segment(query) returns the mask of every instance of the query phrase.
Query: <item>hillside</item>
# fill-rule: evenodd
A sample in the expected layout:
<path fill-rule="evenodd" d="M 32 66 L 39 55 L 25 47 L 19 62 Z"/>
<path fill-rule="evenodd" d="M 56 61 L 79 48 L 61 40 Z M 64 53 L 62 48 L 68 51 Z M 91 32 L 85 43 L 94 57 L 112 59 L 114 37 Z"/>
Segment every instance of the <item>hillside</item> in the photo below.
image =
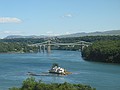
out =
<path fill-rule="evenodd" d="M 76 33 L 67 35 L 63 35 L 59 36 L 60 38 L 69 37 L 76 37 L 87 36 L 91 36 L 104 35 L 102 36 L 107 35 L 120 35 L 120 30 L 111 30 L 111 31 L 97 32 L 84 33 L 86 32 L 78 33 Z"/>
<path fill-rule="evenodd" d="M 82 52 L 82 58 L 83 56 L 85 60 L 92 61 L 106 62 L 109 63 L 120 63 L 120 40 L 107 40 L 103 41 L 100 41 L 94 42 L 91 46 L 87 47 L 86 46 Z"/>
<path fill-rule="evenodd" d="M 86 32 L 78 33 L 76 33 L 64 35 L 56 36 L 51 36 L 47 35 L 49 36 L 42 35 L 38 36 L 34 35 L 27 36 L 17 35 L 11 35 L 4 38 L 4 39 L 8 39 L 21 38 L 42 38 L 55 37 L 61 38 L 72 37 L 76 37 L 89 36 L 94 36 L 101 35 L 99 36 L 110 35 L 120 35 L 120 30 L 111 30 L 111 31 L 97 32 L 84 33 Z"/>

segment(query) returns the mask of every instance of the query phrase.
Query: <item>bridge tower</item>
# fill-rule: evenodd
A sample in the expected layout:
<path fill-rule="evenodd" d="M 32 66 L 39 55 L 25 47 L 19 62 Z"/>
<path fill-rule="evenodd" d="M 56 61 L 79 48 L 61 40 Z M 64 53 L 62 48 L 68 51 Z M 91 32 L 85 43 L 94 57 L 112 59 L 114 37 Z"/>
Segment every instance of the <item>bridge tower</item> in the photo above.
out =
<path fill-rule="evenodd" d="M 52 41 L 48 40 L 47 45 L 47 53 L 50 53 L 51 51 L 51 47 L 50 42 Z"/>
<path fill-rule="evenodd" d="M 84 45 L 82 41 L 81 44 L 81 51 L 83 51 Z"/>

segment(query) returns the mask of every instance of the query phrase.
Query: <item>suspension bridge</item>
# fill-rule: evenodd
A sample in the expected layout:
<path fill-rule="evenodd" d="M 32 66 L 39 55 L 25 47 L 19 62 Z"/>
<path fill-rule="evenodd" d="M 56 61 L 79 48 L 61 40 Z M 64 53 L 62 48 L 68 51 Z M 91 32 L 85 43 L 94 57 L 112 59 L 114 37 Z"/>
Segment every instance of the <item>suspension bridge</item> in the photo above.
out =
<path fill-rule="evenodd" d="M 46 41 L 41 43 L 29 44 L 29 46 L 34 46 L 39 47 L 39 50 L 37 51 L 42 52 L 43 50 L 43 52 L 47 51 L 49 54 L 51 51 L 51 46 L 59 46 L 57 47 L 61 46 L 65 46 L 69 47 L 80 46 L 79 50 L 84 50 L 82 49 L 86 46 L 87 47 L 92 44 L 92 43 L 84 41 L 82 41 L 71 43 L 62 43 L 54 42 L 50 40 L 48 40 Z"/>

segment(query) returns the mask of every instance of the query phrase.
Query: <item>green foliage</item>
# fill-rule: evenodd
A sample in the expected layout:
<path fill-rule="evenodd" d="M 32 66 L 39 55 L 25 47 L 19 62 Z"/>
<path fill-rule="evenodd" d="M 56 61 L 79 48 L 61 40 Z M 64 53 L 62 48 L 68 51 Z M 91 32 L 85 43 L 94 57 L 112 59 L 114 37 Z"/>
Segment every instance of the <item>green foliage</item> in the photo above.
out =
<path fill-rule="evenodd" d="M 49 39 L 45 38 L 16 38 L 14 39 L 0 39 L 0 53 L 15 52 L 24 52 L 22 53 L 26 52 L 24 53 L 29 52 L 27 53 L 32 52 L 38 52 L 38 47 L 27 46 L 28 44 L 32 44 L 44 42 Z M 81 41 L 92 42 L 100 41 L 103 40 L 103 41 L 110 40 L 120 40 L 120 36 L 86 36 L 82 37 L 77 37 L 61 38 L 56 38 L 58 37 L 51 38 L 52 43 L 53 42 L 60 43 L 73 43 Z M 78 45 L 72 45 L 70 46 L 51 46 L 51 49 L 60 50 L 79 50 L 81 47 Z"/>
<path fill-rule="evenodd" d="M 82 52 L 82 56 L 87 60 L 97 61 L 106 62 L 116 63 L 120 63 L 120 40 L 114 40 L 116 41 L 112 40 L 107 40 L 109 41 L 98 41 L 94 43 L 90 46 L 85 48 L 84 49 Z"/>
<path fill-rule="evenodd" d="M 2 48 L 0 52 L 2 52 L 15 51 L 12 49 L 14 49 L 13 47 L 17 48 L 17 50 L 22 52 L 22 47 L 23 49 L 24 47 L 23 52 L 31 52 L 29 51 L 37 52 L 37 47 L 30 47 L 29 45 L 29 47 L 25 45 L 39 43 L 44 42 L 49 39 L 47 38 L 16 38 L 12 39 L 0 39 L 0 43 L 10 43 L 8 44 L 13 43 L 18 46 L 11 45 L 11 47 L 9 44 L 9 48 L 8 50 L 8 46 L 4 47 L 5 46 L 0 44 L 0 48 L 1 46 Z M 94 42 L 104 40 L 120 40 L 120 36 L 86 36 L 82 37 L 76 37 L 60 38 L 56 38 L 58 37 L 51 38 L 52 43 L 53 42 L 60 43 L 73 43 L 81 41 L 92 42 Z M 71 46 L 51 46 L 52 49 L 61 50 L 79 50 L 81 47 L 78 45 L 73 46 L 73 45 Z M 15 44 L 18 43 L 19 43 L 19 45 Z M 26 46 L 23 46 L 24 45 Z"/>
<path fill-rule="evenodd" d="M 81 41 L 92 42 L 92 43 L 97 41 L 101 41 L 102 39 L 102 41 L 113 40 L 120 40 L 120 36 L 119 35 L 117 36 L 87 36 L 79 37 L 75 37 L 61 38 L 57 38 L 51 41 L 55 42 L 54 41 L 58 43 L 73 43 Z M 64 50 L 79 50 L 81 48 L 78 44 L 78 47 L 76 44 L 73 48 L 73 46 L 65 46 L 53 47 L 53 49 Z"/>
<path fill-rule="evenodd" d="M 28 46 L 28 45 L 24 43 L 12 42 L 1 42 L 0 45 L 0 53 L 23 53 L 30 52 L 30 50 L 35 51 L 33 52 L 37 51 L 37 47 Z"/>
<path fill-rule="evenodd" d="M 21 90 L 34 90 L 34 88 L 37 84 L 37 81 L 36 83 L 35 78 L 27 78 L 24 82 L 23 80 L 23 84 Z"/>
<path fill-rule="evenodd" d="M 95 88 L 91 88 L 91 87 L 87 85 L 75 84 L 71 84 L 66 82 L 64 83 L 53 83 L 47 84 L 40 81 L 35 81 L 35 79 L 33 78 L 27 78 L 24 82 L 23 80 L 23 84 L 21 88 L 17 88 L 15 87 L 8 89 L 11 90 L 97 90 Z"/>
<path fill-rule="evenodd" d="M 40 43 L 45 41 L 45 39 L 43 38 L 14 38 L 12 39 L 0 39 L 0 42 L 9 42 L 16 43 L 14 42 L 24 43 L 31 44 L 36 43 Z"/>
<path fill-rule="evenodd" d="M 59 43 L 59 42 L 62 43 L 72 43 L 81 41 L 92 42 L 104 40 L 120 40 L 120 36 L 119 35 L 117 36 L 90 36 L 76 37 L 72 37 L 64 38 L 60 38 L 54 39 L 56 40 L 55 41 Z M 53 40 L 53 41 L 54 41 L 54 40 Z"/>

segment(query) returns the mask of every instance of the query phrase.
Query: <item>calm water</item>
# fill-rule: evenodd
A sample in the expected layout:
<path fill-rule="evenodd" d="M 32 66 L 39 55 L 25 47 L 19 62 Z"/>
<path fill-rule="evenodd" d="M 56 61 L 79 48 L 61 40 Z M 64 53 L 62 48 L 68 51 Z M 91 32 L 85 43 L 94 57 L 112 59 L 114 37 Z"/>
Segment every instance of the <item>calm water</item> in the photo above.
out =
<path fill-rule="evenodd" d="M 16 86 L 21 86 L 23 80 L 30 76 L 25 75 L 30 71 L 31 72 L 39 73 L 46 72 L 51 68 L 52 63 L 57 63 L 62 67 L 66 68 L 67 70 L 72 72 L 73 74 L 66 76 L 36 76 L 35 78 L 38 80 L 42 80 L 42 81 L 50 83 L 51 82 L 56 82 L 61 83 L 67 81 L 65 82 L 76 83 L 86 84 L 90 85 L 98 90 L 120 90 L 120 65 L 118 64 L 110 64 L 100 63 L 90 62 L 84 61 L 81 57 L 81 53 L 76 51 L 52 51 L 52 53 L 50 55 L 41 53 L 37 54 L 0 54 L 0 90 L 8 90 L 9 87 Z"/>

